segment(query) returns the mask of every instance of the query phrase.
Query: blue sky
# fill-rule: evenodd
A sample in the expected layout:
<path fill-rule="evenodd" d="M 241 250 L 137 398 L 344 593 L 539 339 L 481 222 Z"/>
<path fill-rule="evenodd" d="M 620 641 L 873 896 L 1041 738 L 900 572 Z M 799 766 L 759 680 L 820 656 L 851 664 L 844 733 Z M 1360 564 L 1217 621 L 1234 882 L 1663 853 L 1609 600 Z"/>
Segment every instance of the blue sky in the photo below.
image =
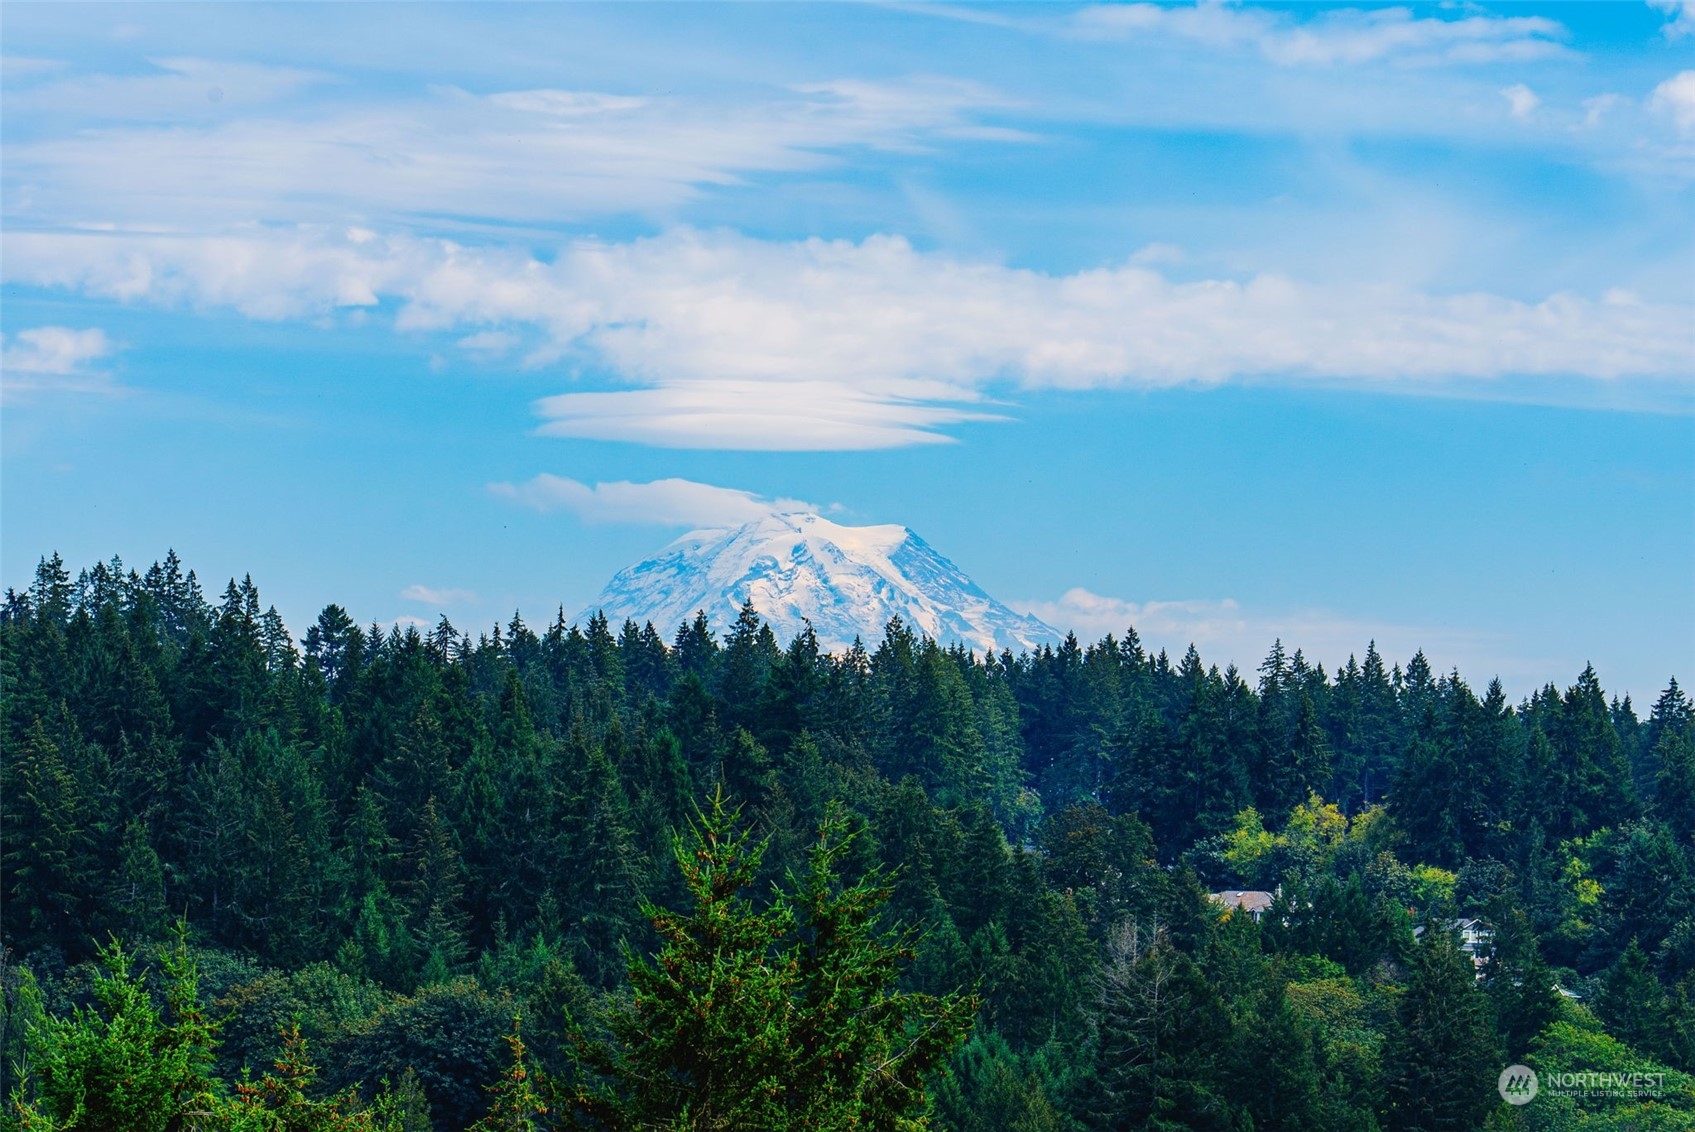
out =
<path fill-rule="evenodd" d="M 1606 685 L 1647 698 L 1695 662 L 1695 8 L 1622 2 L 1343 8 L 1302 5 L 5 5 L 0 242 L 5 336 L 0 581 L 22 586 L 42 553 L 145 564 L 173 547 L 213 585 L 247 571 L 298 630 L 329 600 L 369 622 L 451 617 L 461 628 L 579 608 L 613 572 L 685 530 L 763 507 L 813 506 L 846 523 L 906 523 L 1005 601 L 1092 638 L 1133 622 L 1152 644 L 1253 668 L 1277 635 L 1333 667 L 1368 642 L 1522 692 L 1595 663 Z"/>

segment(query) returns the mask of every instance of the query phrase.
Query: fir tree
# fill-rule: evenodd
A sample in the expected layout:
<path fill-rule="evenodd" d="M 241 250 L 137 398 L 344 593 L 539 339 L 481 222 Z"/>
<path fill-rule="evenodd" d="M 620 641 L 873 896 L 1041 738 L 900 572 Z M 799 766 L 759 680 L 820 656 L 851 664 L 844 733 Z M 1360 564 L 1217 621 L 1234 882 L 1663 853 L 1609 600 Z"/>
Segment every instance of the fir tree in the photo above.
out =
<path fill-rule="evenodd" d="M 1596 1012 L 1614 1037 L 1656 1060 L 1676 1060 L 1674 1020 L 1675 1015 L 1670 998 L 1650 968 L 1648 957 L 1633 938 L 1617 961 L 1605 974 L 1595 1004 Z"/>
<path fill-rule="evenodd" d="M 1463 1132 L 1475 1128 L 1486 1111 L 1496 1102 L 1494 1079 L 1502 1063 L 1486 1001 L 1476 986 L 1475 967 L 1448 932 L 1432 924 L 1409 956 L 1408 981 L 1383 1053 L 1387 1128 L 1412 1132 Z"/>
<path fill-rule="evenodd" d="M 923 1079 L 940 1067 L 964 1035 L 974 1002 L 896 991 L 893 984 L 910 949 L 875 929 L 875 915 L 888 893 L 873 880 L 843 887 L 835 871 L 845 843 L 839 821 L 827 822 L 805 877 L 793 893 L 760 910 L 743 893 L 757 874 L 764 847 L 738 826 L 721 792 L 674 849 L 693 906 L 685 913 L 643 906 L 663 941 L 655 961 L 635 960 L 629 968 L 634 1000 L 612 1022 L 616 1045 L 586 1048 L 606 1085 L 577 1095 L 577 1109 L 608 1128 L 767 1129 L 921 1128 L 927 1103 Z"/>
<path fill-rule="evenodd" d="M 68 1016 L 49 1017 L 33 1037 L 31 1053 L 37 1095 L 32 1099 L 14 1098 L 15 1116 L 23 1127 L 46 1127 L 61 1132 L 173 1132 L 194 1128 L 213 1114 L 214 1086 L 209 1077 L 213 1050 L 213 1030 L 198 1001 L 198 970 L 180 936 L 176 947 L 164 956 L 165 1010 L 158 1009 L 130 956 L 115 941 L 101 948 L 91 1005 L 74 1009 Z"/>

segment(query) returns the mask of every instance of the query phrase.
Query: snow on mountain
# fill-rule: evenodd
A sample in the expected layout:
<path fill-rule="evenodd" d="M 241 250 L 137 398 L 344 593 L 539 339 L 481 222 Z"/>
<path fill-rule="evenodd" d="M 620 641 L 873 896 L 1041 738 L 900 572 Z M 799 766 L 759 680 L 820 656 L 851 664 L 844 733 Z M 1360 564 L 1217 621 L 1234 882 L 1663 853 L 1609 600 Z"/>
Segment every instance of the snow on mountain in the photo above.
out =
<path fill-rule="evenodd" d="M 581 623 L 600 610 L 615 627 L 627 619 L 651 623 L 666 637 L 702 609 L 719 634 L 733 624 L 743 602 L 750 599 L 781 641 L 788 642 L 809 620 L 824 650 L 843 651 L 858 637 L 873 649 L 893 616 L 945 645 L 958 641 L 978 651 L 1023 650 L 1058 641 L 1061 635 L 1038 619 L 1015 612 L 988 595 L 951 562 L 902 525 L 845 527 L 808 512 L 769 515 L 731 530 L 701 530 L 683 536 L 653 556 L 618 573 L 576 620 Z"/>

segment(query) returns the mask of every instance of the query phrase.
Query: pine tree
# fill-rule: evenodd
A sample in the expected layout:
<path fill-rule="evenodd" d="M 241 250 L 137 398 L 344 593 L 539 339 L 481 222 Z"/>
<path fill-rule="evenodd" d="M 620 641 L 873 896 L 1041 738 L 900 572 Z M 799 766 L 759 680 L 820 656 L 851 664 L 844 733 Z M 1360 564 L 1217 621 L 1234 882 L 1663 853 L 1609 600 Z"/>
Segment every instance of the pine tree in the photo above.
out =
<path fill-rule="evenodd" d="M 1615 826 L 1632 817 L 1638 811 L 1630 765 L 1593 667 L 1587 665 L 1576 684 L 1567 690 L 1550 735 L 1558 757 L 1572 768 L 1572 795 L 1568 803 L 1574 810 L 1576 832 L 1585 833 L 1604 826 Z"/>
<path fill-rule="evenodd" d="M 694 677 L 704 683 L 710 680 L 718 659 L 719 647 L 711 631 L 705 612 L 700 610 L 692 621 L 683 623 L 678 629 L 674 642 L 675 655 L 678 666 L 683 673 Z"/>
<path fill-rule="evenodd" d="M 1505 897 L 1496 901 L 1490 916 L 1494 932 L 1483 971 L 1485 991 L 1492 1003 L 1498 1032 L 1507 1057 L 1514 1061 L 1522 1059 L 1534 1038 L 1559 1015 L 1560 996 L 1551 971 L 1541 956 L 1528 914 Z"/>
<path fill-rule="evenodd" d="M 1659 1060 L 1676 1060 L 1674 1010 L 1669 996 L 1650 968 L 1648 957 L 1633 938 L 1618 960 L 1604 976 L 1595 1004 L 1596 1012 L 1613 1036 L 1642 1053 Z"/>
<path fill-rule="evenodd" d="M 1310 1023 L 1294 1009 L 1287 997 L 1284 984 L 1271 972 L 1265 972 L 1253 989 L 1259 992 L 1246 995 L 1247 1003 L 1235 1019 L 1228 1055 L 1233 1070 L 1227 1078 L 1238 1085 L 1236 1100 L 1251 1118 L 1255 1132 L 1302 1132 L 1320 1125 L 1321 1083 L 1316 1036 Z"/>
<path fill-rule="evenodd" d="M 305 640 L 306 658 L 322 675 L 327 686 L 335 692 L 343 676 L 357 665 L 355 654 L 363 643 L 358 628 L 344 609 L 332 603 L 322 611 L 316 621 L 308 630 Z"/>
<path fill-rule="evenodd" d="M 1383 1053 L 1387 1128 L 1415 1132 L 1470 1132 L 1495 1102 L 1494 1082 L 1501 1063 L 1486 999 L 1476 986 L 1475 967 L 1449 933 L 1431 924 L 1409 958 L 1408 981 Z"/>
<path fill-rule="evenodd" d="M 639 958 L 630 967 L 633 1002 L 611 1021 L 616 1045 L 583 1047 L 605 1085 L 577 1094 L 576 1108 L 609 1129 L 789 1129 L 917 1129 L 925 1126 L 925 1077 L 940 1068 L 966 1031 L 975 1002 L 896 991 L 893 984 L 911 948 L 875 929 L 876 914 L 889 893 L 874 878 L 844 887 L 835 873 L 846 841 L 839 819 L 827 821 L 805 876 L 790 894 L 760 910 L 743 894 L 759 871 L 764 845 L 742 830 L 720 791 L 673 849 L 693 906 L 684 913 L 643 905 L 663 944 L 653 963 Z"/>
<path fill-rule="evenodd" d="M 1695 732 L 1687 728 L 1680 731 L 1668 727 L 1661 734 L 1654 750 L 1658 765 L 1654 806 L 1657 815 L 1686 849 L 1695 846 Z"/>
<path fill-rule="evenodd" d="M 505 1038 L 511 1062 L 499 1081 L 491 1089 L 491 1104 L 489 1112 L 472 1127 L 468 1132 L 536 1132 L 540 1127 L 536 1117 L 546 1117 L 549 1109 L 532 1078 L 526 1058 L 526 1048 L 521 1036 L 521 1017 L 514 1017 L 512 1031 Z"/>
<path fill-rule="evenodd" d="M 914 934 L 894 935 L 879 927 L 879 913 L 892 894 L 883 877 L 875 873 L 849 885 L 841 879 L 841 867 L 853 840 L 840 807 L 832 807 L 809 854 L 807 871 L 783 901 L 792 909 L 798 931 L 778 959 L 779 966 L 792 972 L 794 1023 L 787 1042 L 792 1067 L 786 1090 L 794 1127 L 823 1129 L 913 1127 L 928 1109 L 924 1078 L 940 1068 L 966 1035 L 978 1002 L 965 996 L 938 997 L 895 989 L 903 966 L 914 958 Z"/>
<path fill-rule="evenodd" d="M 210 1114 L 221 1132 L 378 1132 L 371 1113 L 359 1104 L 355 1089 L 349 1088 L 326 1098 L 317 1098 L 318 1067 L 309 1059 L 306 1041 L 297 1022 L 282 1028 L 283 1048 L 272 1069 L 255 1082 L 246 1076 L 235 1085 L 233 1097 L 213 1099 Z"/>
<path fill-rule="evenodd" d="M 591 748 L 574 791 L 566 824 L 567 882 L 571 896 L 569 911 L 574 922 L 577 968 L 591 983 L 605 987 L 618 978 L 622 946 L 638 932 L 636 910 L 645 887 L 644 861 L 636 845 L 627 798 L 615 770 L 602 748 Z"/>
<path fill-rule="evenodd" d="M 1643 746 L 1646 751 L 1652 752 L 1666 732 L 1687 732 L 1695 720 L 1695 706 L 1674 677 L 1656 700 L 1644 731 Z"/>
<path fill-rule="evenodd" d="M 108 903 L 114 914 L 113 918 L 126 937 L 144 940 L 157 938 L 166 924 L 164 875 L 161 861 L 151 842 L 150 828 L 144 820 L 136 819 L 126 825 L 120 853 L 120 864 Z"/>
<path fill-rule="evenodd" d="M 425 964 L 419 980 L 425 984 L 442 983 L 461 973 L 468 958 L 467 919 L 463 906 L 464 868 L 451 825 L 441 816 L 435 798 L 427 799 L 409 856 L 411 878 L 407 894 L 413 938 Z"/>
<path fill-rule="evenodd" d="M 177 1132 L 213 1115 L 213 1085 L 208 1075 L 213 1053 L 212 1029 L 198 1001 L 198 970 L 180 936 L 174 949 L 164 955 L 165 1009 L 160 1012 L 129 955 L 114 941 L 101 948 L 91 1006 L 77 1007 L 67 1016 L 48 1018 L 34 1036 L 31 1053 L 39 1098 L 29 1101 L 14 1099 L 16 1118 L 26 1127 L 48 1127 L 60 1132 Z"/>
<path fill-rule="evenodd" d="M 1368 806 L 1381 800 L 1398 767 L 1398 756 L 1404 746 L 1403 712 L 1374 641 L 1369 644 L 1352 691 L 1353 717 L 1344 725 L 1349 749 L 1348 765 L 1357 768 L 1356 777 L 1351 777 L 1348 790 L 1339 796 L 1345 801 L 1352 795 L 1362 805 Z"/>
<path fill-rule="evenodd" d="M 3 788 L 0 792 L 0 844 L 4 849 L 6 943 L 31 947 L 46 944 L 82 948 L 89 923 L 97 877 L 96 840 L 99 815 L 55 742 L 37 717 L 21 743 L 9 751 L 3 767 Z"/>
<path fill-rule="evenodd" d="M 1174 947 L 1164 927 L 1131 921 L 1120 926 L 1110 940 L 1101 975 L 1100 1030 L 1089 1115 L 1094 1126 L 1107 1129 L 1135 1128 L 1158 1132 L 1200 1132 L 1231 1129 L 1235 1123 L 1233 1108 L 1219 1090 L 1224 1081 L 1218 1065 L 1231 1025 L 1217 991 L 1188 955 Z"/>

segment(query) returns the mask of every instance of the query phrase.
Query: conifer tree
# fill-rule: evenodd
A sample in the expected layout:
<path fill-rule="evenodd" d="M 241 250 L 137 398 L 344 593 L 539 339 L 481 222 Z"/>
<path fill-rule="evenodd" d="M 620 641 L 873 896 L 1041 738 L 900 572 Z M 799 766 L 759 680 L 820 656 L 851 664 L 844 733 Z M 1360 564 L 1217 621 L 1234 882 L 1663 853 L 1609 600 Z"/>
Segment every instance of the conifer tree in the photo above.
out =
<path fill-rule="evenodd" d="M 1647 956 L 1633 938 L 1620 957 L 1604 977 L 1595 1004 L 1596 1012 L 1613 1036 L 1642 1053 L 1659 1060 L 1675 1060 L 1674 1035 L 1674 1013 L 1669 996 L 1652 971 Z"/>
<path fill-rule="evenodd" d="M 283 1047 L 272 1069 L 255 1082 L 246 1076 L 235 1085 L 233 1097 L 213 1099 L 210 1113 L 220 1132 L 388 1132 L 373 1123 L 373 1114 L 359 1105 L 354 1088 L 345 1089 L 327 1098 L 315 1097 L 319 1068 L 309 1059 L 306 1041 L 297 1022 L 282 1028 Z"/>
<path fill-rule="evenodd" d="M 521 1019 L 515 1016 L 511 1033 L 505 1037 L 511 1062 L 500 1079 L 490 1090 L 492 1099 L 489 1112 L 473 1126 L 468 1132 L 536 1132 L 541 1126 L 536 1119 L 548 1115 L 549 1107 L 537 1089 L 526 1059 L 526 1048 L 521 1036 Z"/>
<path fill-rule="evenodd" d="M 1483 970 L 1485 990 L 1493 1006 L 1496 1023 L 1507 1058 L 1517 1061 L 1525 1055 L 1535 1037 L 1559 1015 L 1560 998 L 1552 973 L 1540 955 L 1527 913 L 1506 899 L 1496 900 L 1490 918 L 1494 930 L 1488 956 Z"/>
<path fill-rule="evenodd" d="M 1676 730 L 1668 727 L 1661 734 L 1654 750 L 1658 767 L 1654 806 L 1656 814 L 1668 827 L 1686 850 L 1695 846 L 1695 733 L 1690 729 Z"/>
<path fill-rule="evenodd" d="M 49 1017 L 32 1039 L 35 1096 L 15 1098 L 14 1117 L 22 1128 L 45 1128 L 60 1132 L 174 1132 L 196 1128 L 213 1115 L 214 1088 L 209 1076 L 213 1047 L 212 1028 L 198 1000 L 198 971 L 180 935 L 176 946 L 163 957 L 166 991 L 164 1012 L 156 1006 L 129 953 L 114 941 L 101 947 L 91 1006 L 75 1008 L 68 1016 Z"/>
<path fill-rule="evenodd" d="M 673 849 L 692 903 L 684 913 L 643 905 L 663 943 L 654 961 L 635 959 L 629 970 L 634 1000 L 611 1021 L 616 1044 L 584 1047 L 589 1065 L 601 1074 L 602 1088 L 579 1091 L 575 1105 L 582 1115 L 610 1129 L 773 1130 L 919 1129 L 926 1125 L 925 1077 L 940 1068 L 967 1030 L 975 1001 L 897 991 L 894 986 L 901 964 L 912 956 L 909 944 L 878 929 L 875 919 L 889 892 L 873 878 L 843 886 L 836 871 L 847 840 L 839 817 L 826 822 L 804 878 L 761 910 L 744 893 L 759 871 L 764 846 L 740 825 L 720 791 Z"/>
<path fill-rule="evenodd" d="M 1387 1128 L 1409 1132 L 1469 1132 L 1497 1100 L 1493 1084 L 1502 1062 L 1485 998 L 1476 987 L 1475 967 L 1448 932 L 1430 924 L 1409 957 L 1408 981 L 1383 1053 Z"/>
<path fill-rule="evenodd" d="M 94 824 L 99 818 L 60 749 L 37 717 L 21 743 L 9 749 L 0 776 L 0 841 L 3 847 L 5 916 L 5 943 L 13 945 L 67 944 L 86 932 L 96 878 Z"/>
<path fill-rule="evenodd" d="M 1231 1024 L 1216 991 L 1189 956 L 1174 946 L 1164 927 L 1131 921 L 1119 926 L 1109 943 L 1108 956 L 1101 973 L 1100 1033 L 1089 1116 L 1094 1126 L 1106 1129 L 1145 1129 L 1151 1132 L 1201 1132 L 1230 1129 L 1235 1123 L 1231 1104 L 1220 1092 L 1219 1056 L 1225 1048 Z"/>

